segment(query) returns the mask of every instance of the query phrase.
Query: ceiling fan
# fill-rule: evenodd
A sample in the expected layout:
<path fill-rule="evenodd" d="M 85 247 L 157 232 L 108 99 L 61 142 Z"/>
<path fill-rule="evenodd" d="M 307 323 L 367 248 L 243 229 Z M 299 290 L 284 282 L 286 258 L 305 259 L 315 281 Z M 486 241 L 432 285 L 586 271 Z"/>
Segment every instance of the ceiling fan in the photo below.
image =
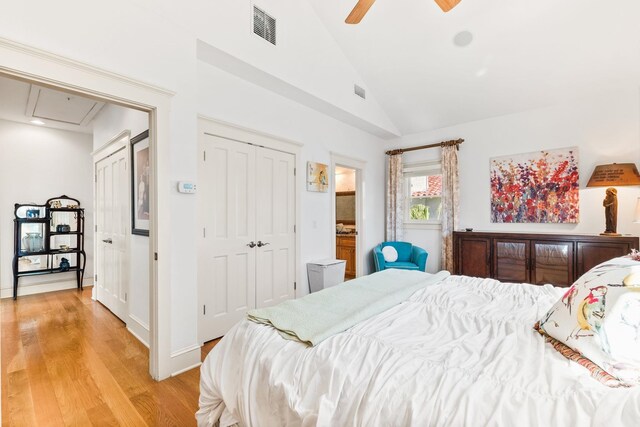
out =
<path fill-rule="evenodd" d="M 375 1 L 376 0 L 359 0 L 345 21 L 348 24 L 358 24 L 363 18 Z M 434 0 L 438 6 L 442 9 L 443 12 L 447 12 L 454 8 L 461 0 Z"/>

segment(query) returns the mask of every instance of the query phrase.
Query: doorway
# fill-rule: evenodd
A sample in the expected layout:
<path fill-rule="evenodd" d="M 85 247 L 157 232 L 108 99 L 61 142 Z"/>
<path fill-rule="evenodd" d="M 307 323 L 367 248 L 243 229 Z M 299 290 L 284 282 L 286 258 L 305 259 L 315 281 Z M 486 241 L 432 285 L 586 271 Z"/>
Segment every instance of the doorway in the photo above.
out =
<path fill-rule="evenodd" d="M 93 67 L 56 55 L 13 42 L 0 41 L 0 54 L 3 58 L 3 64 L 0 68 L 0 76 L 26 82 L 107 103 L 142 111 L 149 115 L 147 125 L 150 131 L 149 147 L 150 151 L 150 174 L 151 190 L 150 195 L 151 215 L 149 221 L 149 248 L 148 252 L 149 264 L 149 372 L 154 379 L 160 380 L 182 369 L 182 362 L 189 363 L 186 359 L 173 362 L 170 351 L 170 324 L 168 315 L 158 315 L 170 312 L 170 283 L 168 271 L 168 262 L 153 262 L 159 247 L 169 248 L 169 233 L 157 233 L 158 229 L 170 229 L 166 218 L 158 219 L 158 204 L 166 210 L 169 203 L 168 190 L 156 185 L 159 176 L 165 179 L 169 157 L 169 117 L 171 93 L 156 87 L 121 76 L 114 75 Z M 66 167 L 66 162 L 61 162 L 59 166 Z M 2 238 L 6 239 L 7 235 L 3 233 Z"/>
<path fill-rule="evenodd" d="M 331 187 L 332 199 L 332 228 L 331 232 L 335 239 L 334 241 L 335 259 L 346 260 L 345 273 L 345 280 L 350 280 L 363 275 L 365 258 L 361 250 L 362 246 L 364 218 L 364 174 L 365 162 L 360 160 L 332 153 L 332 160 L 331 165 L 333 178 Z"/>
<path fill-rule="evenodd" d="M 362 225 L 357 222 L 356 209 L 356 170 L 351 168 L 340 166 L 336 166 L 334 175 L 335 185 L 335 207 L 336 229 L 336 258 L 346 262 L 345 271 L 345 280 L 350 280 L 356 277 L 357 254 L 356 239 L 359 227 Z"/>
<path fill-rule="evenodd" d="M 0 141 L 4 155 L 0 160 L 0 227 L 4 238 L 0 243 L 1 265 L 7 265 L 7 259 L 13 259 L 13 271 L 6 269 L 0 273 L 2 296 L 6 298 L 13 274 L 13 298 L 64 290 L 92 288 L 92 297 L 119 318 L 136 338 L 149 347 L 149 309 L 148 236 L 145 243 L 147 253 L 133 254 L 130 250 L 131 177 L 130 172 L 130 129 L 149 129 L 149 114 L 61 89 L 41 86 L 34 82 L 21 80 L 0 75 L 0 91 L 4 96 L 0 108 Z M 147 264 L 147 270 L 143 276 L 130 281 L 131 269 L 140 264 Z M 16 204 L 23 205 L 37 220 L 25 216 L 20 209 L 10 209 Z M 9 226 L 12 222 L 23 224 L 12 231 Z M 20 186 L 12 182 L 14 176 L 19 176 Z M 12 251 L 10 236 L 14 235 Z"/>

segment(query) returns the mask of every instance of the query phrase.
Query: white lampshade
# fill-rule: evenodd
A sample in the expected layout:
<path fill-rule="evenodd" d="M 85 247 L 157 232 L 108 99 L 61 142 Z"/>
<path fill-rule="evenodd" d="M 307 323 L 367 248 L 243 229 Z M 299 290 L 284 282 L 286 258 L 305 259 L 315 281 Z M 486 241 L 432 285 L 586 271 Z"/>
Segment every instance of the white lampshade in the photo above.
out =
<path fill-rule="evenodd" d="M 635 207 L 634 222 L 636 223 L 640 223 L 640 196 L 637 201 L 636 208 Z"/>

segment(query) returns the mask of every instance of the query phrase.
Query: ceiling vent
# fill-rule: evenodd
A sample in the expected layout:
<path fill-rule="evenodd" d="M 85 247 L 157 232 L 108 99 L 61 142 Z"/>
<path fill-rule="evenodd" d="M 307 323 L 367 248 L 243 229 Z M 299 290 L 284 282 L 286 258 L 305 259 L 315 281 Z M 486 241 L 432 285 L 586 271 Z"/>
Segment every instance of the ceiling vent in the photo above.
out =
<path fill-rule="evenodd" d="M 366 93 L 365 89 L 357 85 L 354 85 L 354 92 L 355 94 L 363 99 L 366 99 Z"/>
<path fill-rule="evenodd" d="M 272 17 L 259 8 L 255 6 L 253 8 L 253 32 L 260 37 L 272 44 L 276 46 L 276 20 Z"/>

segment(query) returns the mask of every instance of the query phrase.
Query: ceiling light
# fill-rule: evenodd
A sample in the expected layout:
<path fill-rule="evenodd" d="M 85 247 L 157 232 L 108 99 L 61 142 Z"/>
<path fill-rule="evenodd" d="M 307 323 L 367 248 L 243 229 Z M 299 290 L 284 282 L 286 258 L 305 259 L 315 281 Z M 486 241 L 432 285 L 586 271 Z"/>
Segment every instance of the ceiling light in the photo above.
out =
<path fill-rule="evenodd" d="M 468 31 L 461 31 L 454 36 L 453 41 L 456 46 L 461 47 L 465 47 L 472 43 L 473 38 L 473 34 Z"/>
<path fill-rule="evenodd" d="M 43 121 L 36 119 L 32 120 L 29 122 L 35 125 L 45 125 L 45 123 Z"/>

